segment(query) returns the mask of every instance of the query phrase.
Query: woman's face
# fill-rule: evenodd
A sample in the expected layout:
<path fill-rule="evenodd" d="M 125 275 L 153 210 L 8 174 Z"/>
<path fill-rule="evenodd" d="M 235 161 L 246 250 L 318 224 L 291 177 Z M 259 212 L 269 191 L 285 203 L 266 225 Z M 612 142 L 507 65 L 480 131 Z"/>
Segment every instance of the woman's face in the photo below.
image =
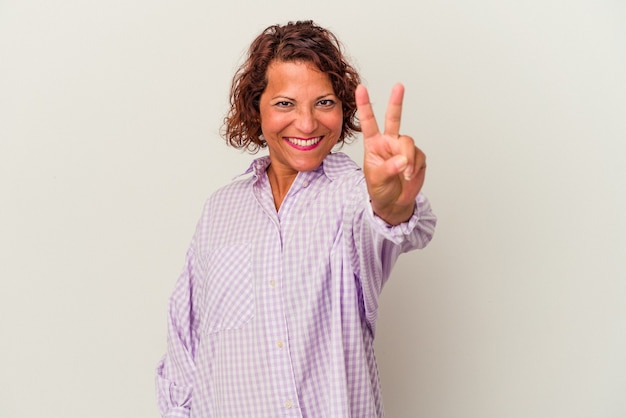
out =
<path fill-rule="evenodd" d="M 260 98 L 261 129 L 268 145 L 272 169 L 279 175 L 295 175 L 300 171 L 309 171 L 318 167 L 338 141 L 342 130 L 343 122 L 342 104 L 335 94 L 328 75 L 318 70 L 313 64 L 302 62 L 286 62 L 274 61 L 267 68 L 267 86 Z"/>

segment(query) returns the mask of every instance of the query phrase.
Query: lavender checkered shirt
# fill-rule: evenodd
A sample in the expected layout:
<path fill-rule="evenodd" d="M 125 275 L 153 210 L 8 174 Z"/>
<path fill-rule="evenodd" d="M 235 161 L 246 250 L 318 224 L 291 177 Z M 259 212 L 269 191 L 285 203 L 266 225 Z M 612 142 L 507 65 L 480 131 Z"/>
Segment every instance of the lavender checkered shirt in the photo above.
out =
<path fill-rule="evenodd" d="M 167 353 L 157 367 L 157 394 L 159 407 L 164 417 L 222 418 L 249 417 L 290 417 L 359 418 L 383 416 L 381 392 L 373 346 L 380 291 L 400 253 L 426 246 L 434 233 L 436 220 L 425 197 L 418 194 L 416 209 L 409 222 L 391 227 L 372 213 L 362 170 L 346 154 L 336 153 L 328 156 L 316 170 L 298 174 L 277 213 L 266 172 L 270 157 L 256 159 L 247 172 L 251 177 L 239 179 L 219 190 L 207 201 L 186 257 L 186 263 L 170 299 Z"/>

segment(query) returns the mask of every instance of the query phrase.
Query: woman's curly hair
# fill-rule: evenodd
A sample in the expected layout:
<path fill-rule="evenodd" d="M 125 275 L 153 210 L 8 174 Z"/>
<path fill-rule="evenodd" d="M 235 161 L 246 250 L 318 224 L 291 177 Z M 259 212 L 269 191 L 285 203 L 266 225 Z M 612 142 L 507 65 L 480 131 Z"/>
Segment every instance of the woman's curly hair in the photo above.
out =
<path fill-rule="evenodd" d="M 329 76 L 335 94 L 342 103 L 343 123 L 338 143 L 342 144 L 361 129 L 356 116 L 356 102 L 354 96 L 356 88 L 361 81 L 357 72 L 346 60 L 343 54 L 341 44 L 334 34 L 310 21 L 298 21 L 280 25 L 273 25 L 265 29 L 251 44 L 245 61 L 234 75 L 230 93 L 230 108 L 224 120 L 222 135 L 229 145 L 253 153 L 268 145 L 262 137 L 259 104 L 261 96 L 267 85 L 267 68 L 273 61 L 286 62 L 303 62 L 310 63 Z"/>

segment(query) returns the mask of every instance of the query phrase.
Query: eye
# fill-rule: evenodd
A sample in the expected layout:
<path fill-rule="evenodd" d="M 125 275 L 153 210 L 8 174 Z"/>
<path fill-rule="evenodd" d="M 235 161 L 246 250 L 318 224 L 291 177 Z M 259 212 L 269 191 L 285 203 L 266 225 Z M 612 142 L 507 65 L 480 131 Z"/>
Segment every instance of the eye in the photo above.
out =
<path fill-rule="evenodd" d="M 322 107 L 332 107 L 335 103 L 335 101 L 331 99 L 323 99 L 318 102 L 318 104 Z"/>
<path fill-rule="evenodd" d="M 279 101 L 275 103 L 274 102 L 274 106 L 282 108 L 284 108 L 292 106 L 292 103 L 288 101 Z"/>

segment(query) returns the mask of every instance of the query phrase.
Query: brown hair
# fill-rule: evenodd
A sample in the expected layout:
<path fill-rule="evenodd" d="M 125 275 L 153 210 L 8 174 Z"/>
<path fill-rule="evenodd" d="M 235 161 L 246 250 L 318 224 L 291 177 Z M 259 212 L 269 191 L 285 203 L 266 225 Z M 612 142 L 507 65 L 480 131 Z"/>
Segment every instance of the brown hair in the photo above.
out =
<path fill-rule="evenodd" d="M 245 61 L 234 75 L 230 93 L 230 108 L 225 118 L 222 134 L 228 145 L 254 153 L 268 145 L 261 137 L 261 129 L 259 105 L 260 98 L 267 85 L 266 71 L 270 63 L 276 60 L 283 62 L 310 62 L 329 76 L 335 94 L 342 103 L 343 115 L 343 124 L 338 143 L 342 144 L 360 130 L 356 115 L 356 105 L 354 94 L 360 80 L 358 73 L 346 60 L 343 54 L 342 46 L 334 34 L 310 21 L 297 21 L 282 25 L 274 25 L 265 29 L 250 45 Z"/>

